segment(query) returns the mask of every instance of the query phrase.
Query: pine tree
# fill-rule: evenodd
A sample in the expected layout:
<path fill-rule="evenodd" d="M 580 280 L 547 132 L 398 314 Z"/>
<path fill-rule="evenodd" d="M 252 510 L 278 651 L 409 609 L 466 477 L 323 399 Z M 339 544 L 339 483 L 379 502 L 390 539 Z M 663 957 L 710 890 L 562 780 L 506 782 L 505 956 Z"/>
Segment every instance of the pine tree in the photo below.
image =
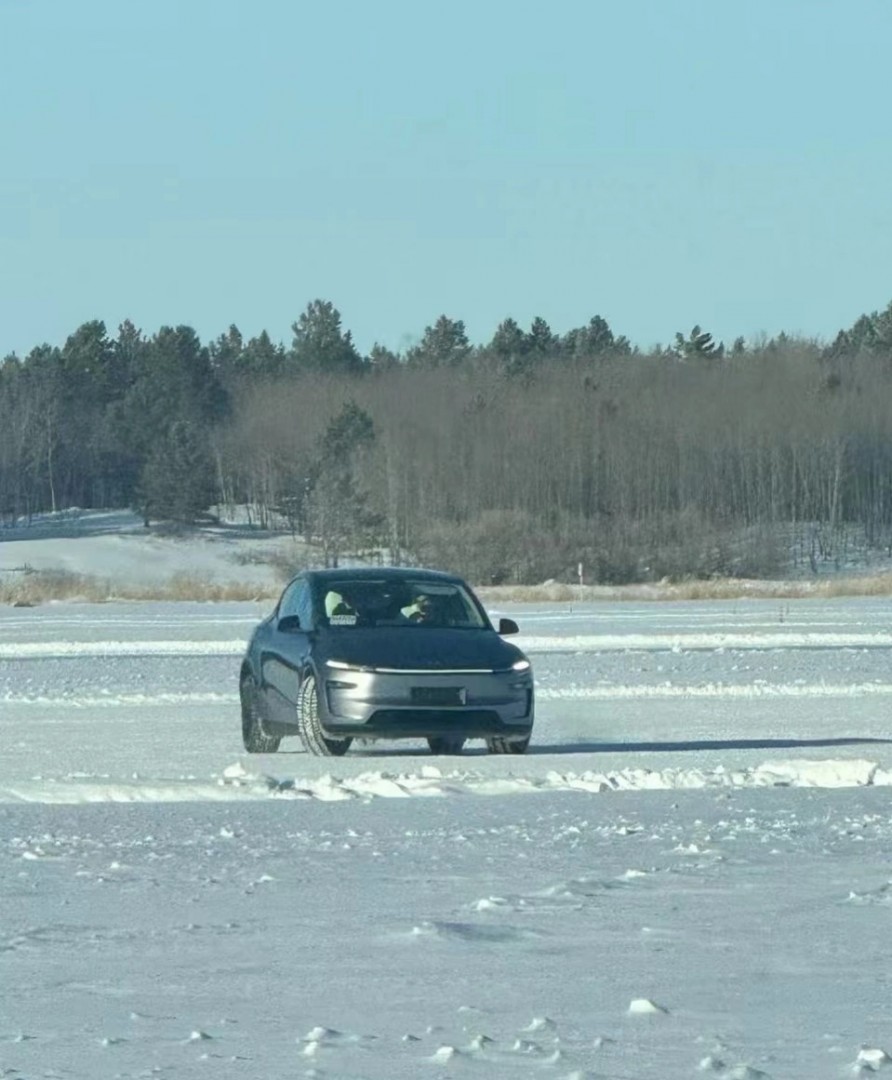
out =
<path fill-rule="evenodd" d="M 407 353 L 407 361 L 410 366 L 430 368 L 441 367 L 454 367 L 463 363 L 470 356 L 471 348 L 463 321 L 451 319 L 445 315 L 441 315 L 433 326 L 426 326 L 421 342 Z"/>
<path fill-rule="evenodd" d="M 340 314 L 331 302 L 318 299 L 311 302 L 292 326 L 293 336 L 291 359 L 298 370 L 321 372 L 331 374 L 360 374 L 364 367 L 362 359 L 354 345 L 350 331 L 342 331 Z"/>
<path fill-rule="evenodd" d="M 166 437 L 160 439 L 154 444 L 143 469 L 140 488 L 139 508 L 147 525 L 151 520 L 163 519 L 186 524 L 193 523 L 205 513 L 216 499 L 216 491 L 213 461 L 203 433 L 187 421 L 177 420 L 171 424 Z"/>

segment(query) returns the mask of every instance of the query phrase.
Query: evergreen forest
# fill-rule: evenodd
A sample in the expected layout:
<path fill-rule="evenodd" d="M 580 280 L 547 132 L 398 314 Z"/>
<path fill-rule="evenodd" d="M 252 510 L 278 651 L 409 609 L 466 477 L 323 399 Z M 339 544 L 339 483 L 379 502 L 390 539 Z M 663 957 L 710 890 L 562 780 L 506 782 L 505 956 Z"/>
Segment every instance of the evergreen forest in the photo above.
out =
<path fill-rule="evenodd" d="M 190 326 L 163 327 L 150 336 L 127 321 L 112 336 L 102 321 L 84 323 L 60 346 L 38 345 L 25 357 L 7 356 L 0 367 L 0 527 L 64 508 L 135 508 L 147 523 L 193 524 L 240 507 L 258 529 L 288 530 L 313 545 L 326 565 L 364 554 L 458 570 L 480 585 L 576 579 L 581 565 L 586 582 L 613 583 L 712 576 L 771 577 L 788 567 L 791 555 L 816 572 L 850 542 L 892 554 L 892 307 L 863 316 L 829 343 L 787 335 L 723 345 L 698 325 L 648 352 L 634 346 L 600 317 L 561 335 L 538 317 L 526 328 L 506 318 L 485 345 L 470 342 L 462 321 L 443 315 L 426 328 L 418 343 L 399 354 L 377 345 L 362 356 L 332 302 L 317 299 L 294 321 L 290 345 L 276 342 L 265 332 L 247 341 L 235 326 L 206 344 Z"/>

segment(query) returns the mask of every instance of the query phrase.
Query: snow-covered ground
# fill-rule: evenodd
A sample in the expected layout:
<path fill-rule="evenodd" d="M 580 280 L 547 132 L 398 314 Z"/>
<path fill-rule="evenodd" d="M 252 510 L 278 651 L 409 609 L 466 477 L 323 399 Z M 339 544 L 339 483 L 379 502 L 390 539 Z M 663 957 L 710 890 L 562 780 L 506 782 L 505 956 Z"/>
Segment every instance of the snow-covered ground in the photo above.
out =
<path fill-rule="evenodd" d="M 819 1078 L 892 1072 L 892 973 L 887 946 L 892 928 L 892 601 L 809 601 L 500 607 L 519 621 L 538 679 L 538 721 L 531 753 L 521 758 L 489 757 L 475 743 L 462 758 L 431 758 L 420 744 L 365 745 L 339 760 L 312 759 L 287 740 L 280 754 L 254 757 L 241 752 L 236 687 L 239 653 L 263 607 L 256 604 L 55 604 L 0 613 L 0 1077 L 89 1077 L 562 1078 Z"/>
<path fill-rule="evenodd" d="M 183 578 L 226 584 L 236 583 L 271 588 L 279 579 L 271 563 L 298 555 L 300 548 L 288 534 L 264 532 L 241 520 L 191 529 L 182 534 L 157 526 L 147 529 L 138 515 L 126 510 L 101 511 L 68 510 L 0 528 L 0 575 L 20 572 L 25 568 L 35 571 L 62 573 L 95 578 L 113 584 L 135 587 L 158 586 Z"/>

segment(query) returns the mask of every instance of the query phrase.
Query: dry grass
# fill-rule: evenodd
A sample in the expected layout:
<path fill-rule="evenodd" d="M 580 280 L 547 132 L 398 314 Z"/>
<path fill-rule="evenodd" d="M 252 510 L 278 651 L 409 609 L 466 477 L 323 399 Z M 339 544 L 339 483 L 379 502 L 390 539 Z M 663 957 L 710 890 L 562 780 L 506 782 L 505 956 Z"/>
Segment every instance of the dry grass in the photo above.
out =
<path fill-rule="evenodd" d="M 176 576 L 155 585 L 125 585 L 100 578 L 63 572 L 27 572 L 0 576 L 0 604 L 19 606 L 34 606 L 52 601 L 106 602 L 120 600 L 151 601 L 249 601 L 267 599 L 278 594 L 278 589 L 266 589 L 255 584 L 235 582 L 222 582 L 190 576 Z"/>
<path fill-rule="evenodd" d="M 480 587 L 477 591 L 485 602 L 505 603 L 575 603 L 605 601 L 644 601 L 715 600 L 749 598 L 784 599 L 874 596 L 883 597 L 892 596 L 892 572 L 873 575 L 801 580 L 714 579 L 615 586 L 577 585 L 555 582 L 525 586 Z M 280 586 L 264 586 L 243 582 L 220 582 L 195 576 L 177 576 L 153 585 L 125 585 L 100 578 L 61 572 L 17 572 L 0 575 L 0 605 L 34 606 L 53 601 L 109 602 L 114 601 L 254 601 L 276 599 Z"/>
<path fill-rule="evenodd" d="M 481 587 L 478 591 L 486 601 L 524 603 L 551 602 L 557 603 L 609 601 L 649 601 L 716 600 L 748 598 L 787 599 L 874 596 L 892 596 L 892 572 L 874 575 L 800 580 L 711 579 L 616 586 L 578 585 L 553 582 L 529 586 Z"/>

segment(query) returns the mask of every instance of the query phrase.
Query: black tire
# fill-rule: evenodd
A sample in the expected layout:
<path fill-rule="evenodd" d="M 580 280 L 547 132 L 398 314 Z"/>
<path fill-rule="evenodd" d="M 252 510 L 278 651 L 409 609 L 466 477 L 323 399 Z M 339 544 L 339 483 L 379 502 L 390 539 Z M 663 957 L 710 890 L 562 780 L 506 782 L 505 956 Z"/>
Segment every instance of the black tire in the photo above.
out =
<path fill-rule="evenodd" d="M 466 740 L 464 737 L 452 736 L 432 736 L 427 739 L 431 753 L 437 755 L 454 755 L 461 754 Z"/>
<path fill-rule="evenodd" d="M 510 739 L 503 737 L 498 737 L 488 738 L 486 741 L 487 748 L 490 753 L 499 754 L 522 754 L 527 751 L 530 741 L 529 735 L 522 739 Z"/>
<path fill-rule="evenodd" d="M 252 675 L 246 673 L 241 680 L 240 687 L 243 744 L 248 753 L 275 753 L 279 748 L 281 737 L 269 735 L 264 731 L 261 707 L 256 682 Z"/>
<path fill-rule="evenodd" d="M 306 750 L 310 753 L 319 756 L 344 756 L 352 742 L 352 737 L 332 738 L 324 735 L 319 718 L 317 681 L 313 674 L 309 674 L 302 683 L 298 694 L 297 711 L 298 729 Z"/>

